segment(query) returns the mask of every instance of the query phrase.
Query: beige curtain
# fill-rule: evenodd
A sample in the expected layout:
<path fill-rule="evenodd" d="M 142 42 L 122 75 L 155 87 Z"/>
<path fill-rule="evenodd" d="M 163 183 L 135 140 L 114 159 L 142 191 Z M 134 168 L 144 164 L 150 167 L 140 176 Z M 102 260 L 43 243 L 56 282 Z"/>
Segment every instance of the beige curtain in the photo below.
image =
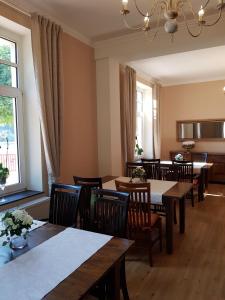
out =
<path fill-rule="evenodd" d="M 134 159 L 135 138 L 136 132 L 136 71 L 128 66 L 124 67 L 125 66 L 120 66 L 120 88 L 121 110 L 121 134 L 122 156 L 122 162 L 124 167 L 123 170 L 125 174 L 125 165 L 127 161 L 133 161 Z"/>
<path fill-rule="evenodd" d="M 62 33 L 61 27 L 53 23 L 49 20 L 34 13 L 31 18 L 31 25 L 32 43 L 35 77 L 38 94 L 38 100 L 42 135 L 48 172 L 50 181 L 57 181 L 57 179 L 60 175 L 60 153 L 61 131 L 61 124 L 60 120 L 61 108 L 61 103 L 63 103 L 62 65 L 61 55 Z"/>
<path fill-rule="evenodd" d="M 154 83 L 153 88 L 153 157 L 156 158 L 160 158 L 161 151 L 160 134 L 160 85 L 156 83 Z"/>

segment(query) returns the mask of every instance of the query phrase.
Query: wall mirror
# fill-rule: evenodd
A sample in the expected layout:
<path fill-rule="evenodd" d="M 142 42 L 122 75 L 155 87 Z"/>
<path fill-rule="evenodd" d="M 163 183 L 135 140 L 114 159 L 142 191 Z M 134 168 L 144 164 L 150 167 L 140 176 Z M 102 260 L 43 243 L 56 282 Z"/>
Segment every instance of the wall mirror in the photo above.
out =
<path fill-rule="evenodd" d="M 216 140 L 220 141 L 225 139 L 225 119 L 223 120 L 201 120 L 181 121 L 177 121 L 177 139 L 178 141 L 191 140 L 212 140 L 216 141 Z"/>

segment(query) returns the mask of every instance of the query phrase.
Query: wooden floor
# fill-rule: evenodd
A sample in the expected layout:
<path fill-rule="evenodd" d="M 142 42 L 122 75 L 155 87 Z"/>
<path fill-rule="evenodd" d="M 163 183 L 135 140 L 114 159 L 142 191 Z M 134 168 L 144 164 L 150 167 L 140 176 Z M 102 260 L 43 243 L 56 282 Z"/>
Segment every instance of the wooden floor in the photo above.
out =
<path fill-rule="evenodd" d="M 175 245 L 175 250 L 173 255 L 167 255 L 165 249 L 160 253 L 156 244 L 153 259 L 154 267 L 149 267 L 147 252 L 139 249 L 129 255 L 126 267 L 129 294 L 131 299 L 152 300 L 220 300 L 225 299 L 225 185 L 210 185 L 209 190 L 204 202 L 198 203 L 196 200 L 194 209 L 187 201 L 186 210 L 186 234 L 180 235 L 178 231 L 178 225 L 174 225 Z"/>

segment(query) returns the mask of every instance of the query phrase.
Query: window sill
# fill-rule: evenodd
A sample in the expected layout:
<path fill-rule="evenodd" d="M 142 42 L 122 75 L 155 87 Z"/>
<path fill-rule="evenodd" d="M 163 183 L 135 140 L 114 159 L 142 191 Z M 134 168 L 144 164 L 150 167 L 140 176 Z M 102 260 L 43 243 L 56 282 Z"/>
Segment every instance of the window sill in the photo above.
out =
<path fill-rule="evenodd" d="M 43 194 L 43 192 L 30 190 L 26 190 L 21 192 L 20 192 L 9 195 L 4 196 L 5 201 L 0 203 L 0 207 L 5 205 L 13 203 L 17 201 L 23 200 L 27 198 L 35 196 L 41 194 Z M 1 202 L 2 197 L 1 196 L 0 200 Z"/>

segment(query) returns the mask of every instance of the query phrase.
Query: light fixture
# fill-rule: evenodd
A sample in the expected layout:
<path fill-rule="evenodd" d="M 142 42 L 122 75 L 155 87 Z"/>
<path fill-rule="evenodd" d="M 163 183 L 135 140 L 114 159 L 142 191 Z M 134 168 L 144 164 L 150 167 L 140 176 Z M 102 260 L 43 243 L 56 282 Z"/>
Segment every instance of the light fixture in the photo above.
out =
<path fill-rule="evenodd" d="M 130 12 L 128 5 L 129 0 L 122 0 L 122 7 L 121 14 L 123 15 L 125 24 L 129 29 L 142 30 L 146 32 L 150 31 L 153 26 L 156 27 L 157 32 L 155 33 L 155 37 L 159 29 L 159 26 L 163 20 L 164 24 L 164 28 L 167 33 L 174 34 L 178 29 L 178 25 L 177 18 L 179 17 L 185 22 L 186 28 L 189 34 L 193 37 L 197 37 L 201 34 L 203 27 L 207 27 L 212 26 L 216 24 L 220 21 L 222 15 L 222 11 L 225 7 L 225 0 L 217 0 L 216 10 L 218 10 L 218 14 L 217 19 L 210 23 L 206 21 L 205 15 L 206 11 L 209 6 L 210 0 L 205 0 L 205 4 L 202 4 L 197 15 L 194 11 L 191 0 L 154 0 L 152 6 L 149 11 L 143 12 L 137 4 L 137 0 L 133 0 L 135 6 L 138 13 L 143 17 L 144 21 L 142 25 L 135 27 L 130 26 L 127 22 L 126 17 Z M 198 32 L 196 33 L 192 32 L 188 23 L 188 19 L 192 19 L 194 18 L 198 27 Z"/>
<path fill-rule="evenodd" d="M 224 85 L 223 89 L 224 95 L 225 93 L 225 87 Z"/>

